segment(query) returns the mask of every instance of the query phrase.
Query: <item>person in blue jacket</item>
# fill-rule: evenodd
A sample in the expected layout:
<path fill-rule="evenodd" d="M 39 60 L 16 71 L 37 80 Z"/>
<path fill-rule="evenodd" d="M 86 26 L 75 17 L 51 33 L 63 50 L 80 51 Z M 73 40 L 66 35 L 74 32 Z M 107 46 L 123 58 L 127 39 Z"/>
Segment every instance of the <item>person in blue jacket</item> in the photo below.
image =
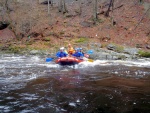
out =
<path fill-rule="evenodd" d="M 83 58 L 84 54 L 81 52 L 80 51 L 79 47 L 78 49 L 77 47 L 75 54 L 74 52 L 73 56 L 79 58 Z"/>
<path fill-rule="evenodd" d="M 61 50 L 56 53 L 56 57 L 59 58 L 66 57 L 67 55 L 68 54 L 64 51 L 64 47 L 63 47 L 59 49 Z"/>

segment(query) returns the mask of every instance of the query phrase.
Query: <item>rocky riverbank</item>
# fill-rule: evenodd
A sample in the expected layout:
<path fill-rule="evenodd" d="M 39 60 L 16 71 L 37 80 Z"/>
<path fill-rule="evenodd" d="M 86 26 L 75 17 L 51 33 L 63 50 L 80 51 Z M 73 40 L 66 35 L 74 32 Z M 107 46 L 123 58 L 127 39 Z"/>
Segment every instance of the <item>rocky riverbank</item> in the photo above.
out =
<path fill-rule="evenodd" d="M 90 58 L 94 60 L 132 60 L 132 59 L 134 60 L 144 58 L 148 58 L 150 57 L 150 53 L 148 52 L 144 52 L 140 49 L 136 48 L 126 47 L 118 45 L 112 44 L 108 44 L 105 48 L 99 43 L 86 43 L 88 44 L 84 44 L 76 45 L 76 47 L 82 47 L 84 52 L 87 53 L 88 50 L 90 50 L 93 52 L 90 54 Z M 39 50 L 35 49 L 29 50 L 31 49 L 25 49 L 21 51 L 16 52 L 14 52 L 18 54 L 31 55 L 40 55 L 48 57 L 55 57 L 55 55 L 58 50 L 59 49 L 51 48 L 52 49 L 46 48 L 48 49 Z M 3 53 L 13 53 L 13 51 L 3 51 Z"/>

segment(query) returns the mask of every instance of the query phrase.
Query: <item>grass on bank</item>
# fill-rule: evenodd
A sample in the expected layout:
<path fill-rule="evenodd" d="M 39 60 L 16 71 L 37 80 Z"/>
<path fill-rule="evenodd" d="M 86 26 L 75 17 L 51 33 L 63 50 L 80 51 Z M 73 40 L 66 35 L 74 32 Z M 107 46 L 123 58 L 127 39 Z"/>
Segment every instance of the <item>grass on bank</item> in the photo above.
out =
<path fill-rule="evenodd" d="M 150 58 L 150 52 L 143 51 L 139 51 L 138 53 L 140 57 L 143 57 Z"/>
<path fill-rule="evenodd" d="M 77 39 L 74 41 L 77 43 L 83 43 L 88 41 L 88 38 L 84 37 L 81 37 Z"/>

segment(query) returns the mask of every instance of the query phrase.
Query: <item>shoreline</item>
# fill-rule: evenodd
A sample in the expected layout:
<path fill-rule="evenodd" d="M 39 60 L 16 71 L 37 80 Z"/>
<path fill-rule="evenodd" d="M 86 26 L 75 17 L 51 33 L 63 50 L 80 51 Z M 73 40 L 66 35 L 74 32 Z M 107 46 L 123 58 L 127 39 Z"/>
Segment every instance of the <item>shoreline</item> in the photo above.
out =
<path fill-rule="evenodd" d="M 90 54 L 90 57 L 88 58 L 95 60 L 133 60 L 150 58 L 150 56 L 146 57 L 140 56 L 140 52 L 141 50 L 136 48 L 124 47 L 120 49 L 120 48 L 114 45 L 110 44 L 106 47 L 108 48 L 102 48 L 100 45 L 99 47 L 96 45 L 89 45 L 91 46 L 90 49 L 89 49 L 86 47 L 83 48 L 83 50 L 85 53 L 89 50 L 92 50 L 93 52 L 94 53 Z M 44 49 L 43 50 L 39 49 L 30 49 L 26 48 L 22 50 L 18 50 L 14 52 L 15 51 L 7 50 L 7 49 L 0 52 L 0 54 L 12 54 L 29 55 L 37 55 L 44 56 L 55 57 L 55 55 L 58 49 L 54 48 Z M 150 53 L 150 52 L 147 52 L 148 56 Z M 82 44 L 81 47 L 83 46 Z"/>

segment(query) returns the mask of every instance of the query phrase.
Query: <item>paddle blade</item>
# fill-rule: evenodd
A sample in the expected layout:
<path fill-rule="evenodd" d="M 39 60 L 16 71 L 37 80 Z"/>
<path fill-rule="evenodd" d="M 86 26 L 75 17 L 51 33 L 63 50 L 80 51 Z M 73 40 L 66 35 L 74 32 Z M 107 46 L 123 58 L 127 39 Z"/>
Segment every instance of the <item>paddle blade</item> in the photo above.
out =
<path fill-rule="evenodd" d="M 46 58 L 46 62 L 49 62 L 53 61 L 53 58 Z"/>
<path fill-rule="evenodd" d="M 93 50 L 89 50 L 88 49 L 87 54 L 93 54 L 95 52 Z"/>
<path fill-rule="evenodd" d="M 94 60 L 90 59 L 87 60 L 90 62 L 94 62 Z"/>

